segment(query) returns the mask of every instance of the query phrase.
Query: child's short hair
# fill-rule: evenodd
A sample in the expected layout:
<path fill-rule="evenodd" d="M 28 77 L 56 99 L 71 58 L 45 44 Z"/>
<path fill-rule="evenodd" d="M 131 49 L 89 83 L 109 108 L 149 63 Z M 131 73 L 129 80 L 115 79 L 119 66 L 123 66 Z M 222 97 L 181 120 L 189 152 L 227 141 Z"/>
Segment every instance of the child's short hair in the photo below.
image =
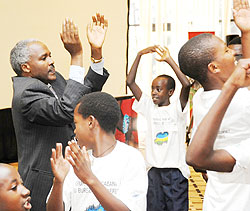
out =
<path fill-rule="evenodd" d="M 203 84 L 207 79 L 208 64 L 212 62 L 214 59 L 215 50 L 216 46 L 212 45 L 211 39 L 215 38 L 217 38 L 213 35 L 209 33 L 204 33 L 194 37 L 185 43 L 180 50 L 178 56 L 179 65 L 182 72 L 186 75 L 196 80 L 201 84 Z"/>
<path fill-rule="evenodd" d="M 163 78 L 167 79 L 167 87 L 166 85 L 167 90 L 171 90 L 171 89 L 175 90 L 175 81 L 172 77 L 168 75 L 163 74 L 156 77 L 159 78 Z"/>
<path fill-rule="evenodd" d="M 109 133 L 110 132 L 115 133 L 116 127 L 121 115 L 121 112 L 118 104 L 115 98 L 109 94 L 102 92 L 94 92 L 85 95 L 82 97 L 79 103 L 78 113 L 81 114 L 84 119 L 91 115 L 95 117 L 99 123 L 99 124 L 103 130 Z"/>

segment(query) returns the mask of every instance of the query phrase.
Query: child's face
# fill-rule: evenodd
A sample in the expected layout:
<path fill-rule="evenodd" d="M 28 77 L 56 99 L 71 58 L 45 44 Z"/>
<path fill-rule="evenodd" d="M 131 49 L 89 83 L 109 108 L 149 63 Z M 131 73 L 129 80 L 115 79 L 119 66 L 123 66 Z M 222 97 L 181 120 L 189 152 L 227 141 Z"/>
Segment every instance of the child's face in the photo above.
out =
<path fill-rule="evenodd" d="M 15 168 L 6 164 L 2 165 L 0 163 L 0 173 L 1 171 L 0 178 L 0 211 L 23 211 L 30 210 L 31 208 L 30 199 L 31 199 L 29 190 L 23 186 L 22 181 L 19 174 L 18 173 Z"/>
<path fill-rule="evenodd" d="M 86 119 L 83 118 L 81 114 L 78 113 L 79 104 L 78 104 L 75 109 L 74 112 L 74 118 L 75 128 L 74 132 L 76 136 L 78 145 L 81 147 L 84 146 L 87 148 L 85 149 L 91 149 L 89 139 L 91 136 L 89 132 L 89 128 L 90 124 L 88 118 Z"/>
<path fill-rule="evenodd" d="M 168 80 L 164 78 L 158 77 L 157 78 L 153 80 L 151 89 L 151 93 L 152 99 L 154 103 L 155 104 L 159 106 L 164 106 L 169 105 L 169 99 L 172 94 L 171 94 L 169 90 L 166 89 Z"/>
<path fill-rule="evenodd" d="M 214 42 L 213 45 L 217 47 L 216 48 L 214 59 L 215 58 L 213 62 L 218 70 L 220 70 L 219 73 L 219 77 L 224 81 L 226 81 L 235 69 L 235 54 L 234 50 L 231 49 L 226 46 L 225 42 L 224 42 L 220 39 L 216 37 L 215 36 L 212 42 Z"/>

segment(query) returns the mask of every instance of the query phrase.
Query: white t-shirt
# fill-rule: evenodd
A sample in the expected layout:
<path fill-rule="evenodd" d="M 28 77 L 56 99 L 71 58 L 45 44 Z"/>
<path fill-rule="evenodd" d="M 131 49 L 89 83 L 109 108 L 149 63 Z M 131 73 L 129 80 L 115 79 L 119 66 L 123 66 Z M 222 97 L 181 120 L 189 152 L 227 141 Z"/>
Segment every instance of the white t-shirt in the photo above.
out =
<path fill-rule="evenodd" d="M 138 150 L 121 142 L 117 141 L 117 144 L 113 151 L 104 157 L 94 158 L 90 152 L 90 158 L 92 162 L 92 166 L 91 167 L 93 172 L 106 188 L 126 205 L 132 211 L 146 211 L 146 196 L 148 183 L 147 182 L 147 177 L 145 163 L 142 155 Z M 65 211 L 69 211 L 71 206 L 71 211 L 104 210 L 100 203 L 96 198 L 87 185 L 81 182 L 75 174 L 72 167 L 71 168 L 65 180 L 63 188 L 63 200 L 65 204 Z"/>
<path fill-rule="evenodd" d="M 185 141 L 186 124 L 187 114 L 187 106 L 182 112 L 180 101 L 178 100 L 174 102 L 167 106 L 159 107 L 153 103 L 152 98 L 143 93 L 139 101 L 134 101 L 132 109 L 141 114 L 146 118 L 147 124 L 147 131 L 145 143 L 146 160 L 150 167 L 165 168 L 179 168 L 182 173 L 184 177 L 188 178 L 190 175 L 189 169 L 185 161 L 186 150 Z"/>
<path fill-rule="evenodd" d="M 214 145 L 214 149 L 223 149 L 229 152 L 236 160 L 236 164 L 232 172 L 226 173 L 211 171 L 207 171 L 208 175 L 208 182 L 206 186 L 203 208 L 204 211 L 244 211 L 250 209 L 250 133 L 249 127 L 250 123 L 250 92 L 246 88 L 242 89 L 239 89 L 232 100 L 221 124 L 217 138 Z M 202 118 L 204 117 L 219 95 L 221 91 L 219 90 L 205 91 L 202 88 L 198 90 L 193 99 L 193 105 L 194 125 L 192 135 L 193 136 Z"/>
<path fill-rule="evenodd" d="M 236 165 L 231 173 L 227 173 L 213 172 L 209 171 L 208 177 L 208 181 L 205 194 L 203 206 L 203 211 L 249 211 L 250 207 L 250 145 L 250 139 L 249 139 L 237 144 L 224 148 L 229 153 L 234 157 L 236 161 Z"/>
<path fill-rule="evenodd" d="M 249 128 L 250 122 L 250 91 L 246 88 L 242 88 L 237 91 L 228 108 L 222 121 L 217 137 L 214 147 L 214 149 L 222 149 L 232 144 L 238 143 L 249 138 L 250 136 L 250 132 Z M 193 98 L 193 109 L 194 123 L 192 133 L 192 137 L 199 124 L 203 118 L 207 113 L 218 97 L 221 91 L 219 90 L 205 91 L 201 87 L 196 93 Z"/>

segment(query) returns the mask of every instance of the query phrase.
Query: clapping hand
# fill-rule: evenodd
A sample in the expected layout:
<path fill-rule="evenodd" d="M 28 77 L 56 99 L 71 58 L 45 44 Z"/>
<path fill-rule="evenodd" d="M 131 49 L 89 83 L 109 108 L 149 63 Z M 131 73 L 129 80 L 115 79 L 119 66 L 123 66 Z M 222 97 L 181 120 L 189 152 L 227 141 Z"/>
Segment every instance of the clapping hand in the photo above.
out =
<path fill-rule="evenodd" d="M 79 147 L 75 141 L 69 141 L 68 143 L 70 148 L 69 152 L 70 158 L 68 157 L 67 159 L 72 166 L 76 175 L 80 180 L 86 184 L 88 184 L 88 181 L 94 176 L 91 169 L 91 164 L 88 153 L 85 147 L 83 145 L 82 149 Z"/>
<path fill-rule="evenodd" d="M 230 83 L 234 84 L 234 86 L 239 88 L 243 87 L 247 87 L 250 86 L 250 59 L 240 59 L 238 63 L 236 67 L 236 68 L 232 74 L 226 82 L 225 84 Z"/>
<path fill-rule="evenodd" d="M 65 178 L 68 173 L 70 166 L 67 160 L 63 158 L 62 151 L 62 145 L 61 143 L 57 143 L 56 145 L 56 149 L 53 148 L 52 151 L 52 155 L 50 159 L 51 163 L 52 171 L 54 175 L 55 179 L 56 182 L 63 183 L 65 179 Z M 66 147 L 65 152 L 65 157 L 66 157 L 70 156 L 68 154 L 69 147 Z"/>

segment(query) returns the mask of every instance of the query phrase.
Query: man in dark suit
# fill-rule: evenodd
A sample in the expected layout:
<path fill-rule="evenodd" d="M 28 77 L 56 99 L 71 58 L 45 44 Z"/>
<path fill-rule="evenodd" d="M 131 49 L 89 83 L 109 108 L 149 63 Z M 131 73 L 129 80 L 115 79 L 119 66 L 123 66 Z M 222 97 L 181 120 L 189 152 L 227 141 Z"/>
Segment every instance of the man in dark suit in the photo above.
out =
<path fill-rule="evenodd" d="M 107 29 L 107 22 L 104 17 L 98 14 L 92 18 L 94 22 L 87 29 L 87 36 L 91 49 L 91 66 L 87 74 L 84 79 L 83 56 L 83 52 L 81 43 L 78 33 L 78 29 L 72 20 L 66 19 L 62 29 L 61 38 L 65 48 L 71 54 L 71 64 L 69 78 L 67 82 L 62 75 L 55 71 L 54 62 L 51 57 L 51 54 L 46 45 L 37 40 L 25 40 L 18 42 L 11 52 L 10 59 L 12 67 L 17 74 L 13 79 L 13 84 L 14 94 L 12 104 L 12 111 L 18 149 L 18 169 L 26 187 L 31 191 L 31 203 L 34 211 L 42 211 L 46 209 L 46 198 L 53 182 L 53 176 L 50 163 L 51 150 L 59 141 L 65 147 L 74 134 L 73 114 L 75 106 L 83 95 L 90 92 L 101 90 L 109 74 L 103 67 L 102 48 Z"/>

